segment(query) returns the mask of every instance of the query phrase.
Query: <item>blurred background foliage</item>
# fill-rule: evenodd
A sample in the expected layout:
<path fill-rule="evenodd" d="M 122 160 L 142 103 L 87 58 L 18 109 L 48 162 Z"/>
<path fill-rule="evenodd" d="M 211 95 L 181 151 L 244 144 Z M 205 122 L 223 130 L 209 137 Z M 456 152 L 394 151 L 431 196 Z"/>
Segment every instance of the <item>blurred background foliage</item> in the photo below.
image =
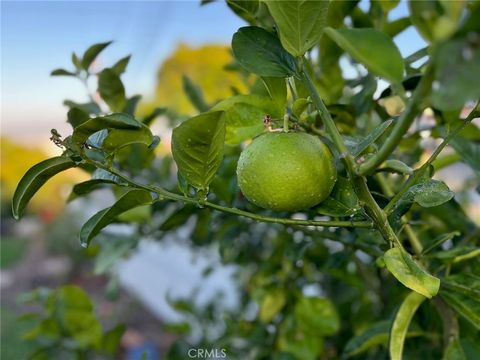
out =
<path fill-rule="evenodd" d="M 46 349 L 46 358 L 118 358 L 115 352 L 118 344 L 122 358 L 139 359 L 144 352 L 148 358 L 185 359 L 189 348 L 225 348 L 232 359 L 258 358 L 279 360 L 353 357 L 373 360 L 387 358 L 388 329 L 400 302 L 408 292 L 376 260 L 382 253 L 382 239 L 377 231 L 368 229 L 323 231 L 259 223 L 218 212 L 172 202 L 159 202 L 150 207 L 137 208 L 96 238 L 89 249 L 80 248 L 77 235 L 84 219 L 124 193 L 123 187 L 111 184 L 95 190 L 84 199 L 74 199 L 64 208 L 73 184 L 88 179 L 91 169 L 73 171 L 57 176 L 38 192 L 28 209 L 28 217 L 16 226 L 10 220 L 9 201 L 18 180 L 27 168 L 48 156 L 37 148 L 30 149 L 2 137 L 2 284 L 7 290 L 2 292 L 2 358 L 20 359 L 31 349 Z M 268 92 L 260 79 L 246 73 L 233 59 L 228 46 L 219 45 L 193 46 L 181 44 L 159 67 L 154 94 L 143 99 L 134 114 L 140 119 L 149 119 L 150 125 L 162 139 L 155 153 L 136 144 L 119 152 L 116 164 L 120 170 L 144 183 L 152 183 L 177 192 L 177 171 L 170 154 L 170 132 L 172 126 L 230 96 L 240 94 L 268 97 Z M 237 305 L 226 310 L 221 294 L 212 294 L 208 301 L 198 302 L 198 291 L 182 296 L 167 296 L 169 306 L 182 316 L 176 320 L 156 319 L 147 305 L 152 299 L 139 303 L 134 292 L 121 285 L 117 264 L 140 253 L 144 263 L 154 246 L 142 251 L 142 246 L 167 244 L 172 241 L 192 250 L 194 260 L 212 252 L 219 255 L 218 262 L 208 260 L 203 272 L 202 284 L 215 274 L 215 268 L 227 273 L 223 265 L 234 264 Z M 317 87 L 342 131 L 353 143 L 402 110 L 404 105 L 401 99 L 389 96 L 388 89 L 375 100 L 379 82 L 328 38 L 323 37 L 320 46 L 330 50 L 311 57 Z M 446 235 L 449 245 L 476 240 L 479 218 L 478 206 L 470 200 L 478 179 L 465 165 L 460 164 L 460 147 L 448 149 L 455 159 L 445 159 L 441 167 L 452 166 L 443 179 L 450 185 L 456 182 L 457 197 L 442 205 L 426 210 L 414 204 L 410 215 L 422 242 L 431 245 Z M 442 357 L 442 320 L 433 306 L 422 305 L 407 335 L 405 358 L 438 359 Z M 369 2 L 368 11 L 359 7 L 356 1 L 337 2 L 328 20 L 331 27 L 343 23 L 346 19 L 356 26 L 376 27 L 394 36 L 410 25 L 409 21 L 390 22 L 387 15 L 398 2 Z M 434 131 L 445 126 L 444 112 L 432 111 L 401 142 L 397 154 L 399 159 L 413 167 L 427 157 L 441 134 Z M 234 172 L 242 146 L 226 146 L 224 161 L 211 185 L 211 200 L 223 205 L 274 215 L 247 202 L 238 189 Z M 479 263 L 474 261 L 454 263 L 453 259 L 472 250 L 466 245 L 462 250 L 432 255 L 432 263 L 460 275 L 453 284 L 458 287 L 471 280 L 462 277 L 461 273 L 479 274 Z M 467 309 L 457 318 L 461 328 L 461 344 L 468 360 L 479 354 L 478 329 L 467 319 L 472 310 Z M 248 22 L 267 25 L 273 22 L 263 6 L 254 17 L 245 9 L 228 0 L 228 5 Z M 387 203 L 383 174 L 369 178 L 369 185 L 382 207 Z M 160 275 L 137 271 L 133 274 L 148 287 L 158 286 Z M 409 59 L 406 73 L 414 79 L 421 72 L 424 61 Z M 405 182 L 406 176 L 394 173 L 385 175 L 395 191 Z M 472 125 L 468 134 L 463 133 L 464 144 L 478 144 L 478 133 Z M 163 272 L 181 287 L 182 268 Z M 304 119 L 314 128 L 322 124 L 317 115 L 306 111 Z M 312 219 L 319 216 L 318 209 L 313 207 L 301 215 Z M 355 76 L 346 77 L 340 62 L 348 63 Z M 19 321 L 14 313 L 30 313 Z M 459 234 L 470 234 L 471 240 L 461 240 Z M 82 320 L 72 326 L 70 317 Z M 167 110 L 150 117 L 158 108 Z M 127 325 L 126 330 L 116 326 L 121 322 Z M 96 92 L 93 97 L 101 103 L 101 98 Z M 55 306 L 64 311 L 56 314 Z M 19 341 L 26 336 L 31 342 Z"/>

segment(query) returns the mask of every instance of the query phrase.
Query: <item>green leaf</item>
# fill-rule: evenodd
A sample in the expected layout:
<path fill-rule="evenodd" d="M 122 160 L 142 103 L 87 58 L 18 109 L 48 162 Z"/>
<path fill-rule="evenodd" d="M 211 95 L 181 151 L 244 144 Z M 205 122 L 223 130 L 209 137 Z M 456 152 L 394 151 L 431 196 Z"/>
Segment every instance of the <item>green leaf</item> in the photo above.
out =
<path fill-rule="evenodd" d="M 94 275 L 106 274 L 110 270 L 112 270 L 117 263 L 122 259 L 126 258 L 133 248 L 138 244 L 138 240 L 134 237 L 118 236 L 110 236 L 103 238 L 99 241 L 100 245 L 100 250 L 96 256 L 93 271 Z"/>
<path fill-rule="evenodd" d="M 126 69 L 129 63 L 131 56 L 132 55 L 129 55 L 125 57 L 116 62 L 111 68 L 117 75 L 120 75 L 125 72 Z"/>
<path fill-rule="evenodd" d="M 223 152 L 225 137 L 225 121 L 224 112 L 216 111 L 199 115 L 184 122 L 172 131 L 172 153 L 175 161 L 182 176 L 192 185 L 198 189 L 203 191 L 207 191 L 208 187 L 220 165 L 223 158 Z"/>
<path fill-rule="evenodd" d="M 338 177 L 334 187 L 328 198 L 315 208 L 319 214 L 337 217 L 348 216 L 354 215 L 356 213 L 360 210 L 358 199 L 352 186 L 350 181 L 343 177 Z"/>
<path fill-rule="evenodd" d="M 414 201 L 423 207 L 431 207 L 438 206 L 452 199 L 455 194 L 452 192 L 444 182 L 435 180 L 431 180 L 413 186 L 409 191 L 412 194 L 414 194 Z"/>
<path fill-rule="evenodd" d="M 462 347 L 458 338 L 452 338 L 449 342 L 448 346 L 446 347 L 445 352 L 443 358 L 443 360 L 465 360 L 467 359 L 465 355 L 465 353 Z"/>
<path fill-rule="evenodd" d="M 397 247 L 393 247 L 384 254 L 384 260 L 387 268 L 402 284 L 418 293 L 430 298 L 436 295 L 438 292 L 440 284 L 440 280 L 430 274 L 414 261 L 410 254 L 403 250 Z"/>
<path fill-rule="evenodd" d="M 480 276 L 478 275 L 467 273 L 461 273 L 459 274 L 451 275 L 443 279 L 442 280 L 442 292 L 443 288 L 469 296 L 473 298 L 480 299 Z"/>
<path fill-rule="evenodd" d="M 334 305 L 329 299 L 317 297 L 308 297 L 302 296 L 295 306 L 294 313 L 298 325 L 304 332 L 315 335 L 333 335 L 339 330 L 340 324 L 340 320 Z"/>
<path fill-rule="evenodd" d="M 410 17 L 412 22 L 418 31 L 427 41 L 432 42 L 445 40 L 451 36 L 455 31 L 462 16 L 463 9 L 465 5 L 462 1 L 441 1 L 436 0 L 418 1 L 411 0 L 408 2 L 410 13 Z"/>
<path fill-rule="evenodd" d="M 116 354 L 119 348 L 122 337 L 126 330 L 126 326 L 124 324 L 120 324 L 103 334 L 101 349 L 112 356 Z"/>
<path fill-rule="evenodd" d="M 460 292 L 456 290 L 450 290 L 449 288 L 442 289 L 441 294 L 442 298 L 459 314 L 472 324 L 475 328 L 480 330 L 480 300 L 476 297 Z"/>
<path fill-rule="evenodd" d="M 417 309 L 426 298 L 423 296 L 415 292 L 411 292 L 405 299 L 397 312 L 391 329 L 390 336 L 389 351 L 391 360 L 402 360 L 402 356 L 404 344 L 409 325 Z"/>
<path fill-rule="evenodd" d="M 79 58 L 76 54 L 77 53 L 73 52 L 72 53 L 71 57 L 72 63 L 75 67 L 78 72 L 81 70 L 82 70 L 81 60 Z"/>
<path fill-rule="evenodd" d="M 324 344 L 323 339 L 320 334 L 305 334 L 295 323 L 291 317 L 286 317 L 285 321 L 282 321 L 279 327 L 278 339 L 277 342 L 278 348 L 283 354 L 287 354 L 287 357 L 278 359 L 287 360 L 297 359 L 306 360 L 314 360 L 318 359 L 323 350 Z"/>
<path fill-rule="evenodd" d="M 393 122 L 393 120 L 388 120 L 384 122 L 383 122 L 369 133 L 369 135 L 364 138 L 361 142 L 356 145 L 354 150 L 352 154 L 356 157 L 362 155 L 364 151 L 380 137 L 387 129 Z"/>
<path fill-rule="evenodd" d="M 327 14 L 329 5 L 329 1 L 307 1 L 303 0 L 295 1 L 272 1 L 270 0 L 265 2 L 278 28 L 282 45 L 288 52 L 296 57 L 301 57 L 311 48 L 318 43 L 325 27 L 327 22 Z"/>
<path fill-rule="evenodd" d="M 111 69 L 107 68 L 102 71 L 98 74 L 98 89 L 99 93 L 102 98 L 107 104 L 113 112 L 119 112 L 124 110 L 127 101 L 125 95 L 125 90 L 122 82 L 119 76 L 116 72 Z"/>
<path fill-rule="evenodd" d="M 191 103 L 199 112 L 205 112 L 209 110 L 210 106 L 206 102 L 203 95 L 202 89 L 193 82 L 187 75 L 183 75 L 182 78 L 183 85 L 183 89 Z"/>
<path fill-rule="evenodd" d="M 382 31 L 391 37 L 394 37 L 402 32 L 406 29 L 412 24 L 411 21 L 410 17 L 402 17 L 387 23 L 383 25 Z"/>
<path fill-rule="evenodd" d="M 27 171 L 18 184 L 12 199 L 12 213 L 14 218 L 18 220 L 22 215 L 26 206 L 30 200 L 41 187 L 52 177 L 62 171 L 75 167 L 76 163 L 69 158 L 62 156 L 58 156 L 43 161 L 33 166 Z"/>
<path fill-rule="evenodd" d="M 142 96 L 140 95 L 135 95 L 126 100 L 126 104 L 122 112 L 129 114 L 133 116 L 134 116 L 135 112 L 139 102 L 140 101 Z"/>
<path fill-rule="evenodd" d="M 96 169 L 92 175 L 91 179 L 75 185 L 73 188 L 67 201 L 71 201 L 77 198 L 77 197 L 85 195 L 95 190 L 103 187 L 106 185 L 118 185 L 123 186 L 127 184 L 117 176 L 106 171 L 102 169 Z"/>
<path fill-rule="evenodd" d="M 284 112 L 287 101 L 287 87 L 285 79 L 273 77 L 262 77 L 262 80 L 267 90 L 270 97 L 277 105 L 279 112 Z"/>
<path fill-rule="evenodd" d="M 83 103 L 77 103 L 69 100 L 65 100 L 63 104 L 67 106 L 71 109 L 76 108 L 85 112 L 89 114 L 93 114 L 98 115 L 102 112 L 100 108 L 97 103 L 93 102 Z"/>
<path fill-rule="evenodd" d="M 308 106 L 312 103 L 310 99 L 306 98 L 299 98 L 295 100 L 292 106 L 292 111 L 294 115 L 298 118 L 300 118 L 304 111 L 307 110 Z"/>
<path fill-rule="evenodd" d="M 266 323 L 270 322 L 281 310 L 284 306 L 286 302 L 286 298 L 284 292 L 280 289 L 273 289 L 268 291 L 262 299 L 260 306 L 259 315 L 260 320 Z"/>
<path fill-rule="evenodd" d="M 174 212 L 169 216 L 165 220 L 160 226 L 158 230 L 165 231 L 169 231 L 177 228 L 185 224 L 192 215 L 194 215 L 195 207 L 192 205 L 185 205 L 178 210 Z"/>
<path fill-rule="evenodd" d="M 67 113 L 67 121 L 71 124 L 74 129 L 89 119 L 90 117 L 88 113 L 81 109 L 76 107 L 71 107 Z"/>
<path fill-rule="evenodd" d="M 111 41 L 108 42 L 95 44 L 91 46 L 87 49 L 83 55 L 81 62 L 82 68 L 88 71 L 89 68 L 92 63 L 100 53 L 102 51 L 109 45 L 113 42 Z"/>
<path fill-rule="evenodd" d="M 263 123 L 263 119 L 268 113 L 273 119 L 278 119 L 282 118 L 283 114 L 273 100 L 265 97 L 254 95 L 237 95 L 224 100 L 213 107 L 212 111 L 225 111 L 226 130 L 225 143 L 232 145 L 238 144 L 247 139 L 251 139 L 264 131 L 265 127 Z"/>
<path fill-rule="evenodd" d="M 451 232 L 439 235 L 436 239 L 433 240 L 431 244 L 427 247 L 424 248 L 422 252 L 423 255 L 427 254 L 431 251 L 436 247 L 442 244 L 447 241 L 451 240 L 455 237 L 460 235 L 460 231 L 454 231 L 452 232 Z"/>
<path fill-rule="evenodd" d="M 460 40 L 449 41 L 439 45 L 434 55 L 435 63 L 435 80 L 432 86 L 432 90 L 431 100 L 434 107 L 440 110 L 453 110 L 462 108 L 467 101 L 477 101 L 480 97 L 480 88 L 478 85 L 480 81 L 480 73 L 478 70 L 480 67 L 480 44 L 471 42 L 467 39 L 458 39 Z"/>
<path fill-rule="evenodd" d="M 295 59 L 287 52 L 283 48 L 278 38 L 264 29 L 257 27 L 251 26 L 241 28 L 233 35 L 232 44 L 233 53 L 238 62 L 248 71 L 261 76 L 270 77 L 287 77 L 293 75 L 296 71 Z"/>
<path fill-rule="evenodd" d="M 469 165 L 473 169 L 480 172 L 480 143 L 473 142 L 459 136 L 457 136 L 451 140 L 450 144 L 461 157 L 465 163 Z"/>
<path fill-rule="evenodd" d="M 50 75 L 53 76 L 71 76 L 76 77 L 77 75 L 75 73 L 68 71 L 64 69 L 56 69 L 52 71 Z"/>
<path fill-rule="evenodd" d="M 380 76 L 393 83 L 400 83 L 403 77 L 404 65 L 403 59 L 397 47 L 391 38 L 386 34 L 373 29 L 366 28 L 356 29 L 350 29 L 344 28 L 340 29 L 326 28 L 325 33 L 334 40 L 338 46 L 348 53 L 357 61 L 363 64 L 373 73 Z"/>
<path fill-rule="evenodd" d="M 115 129 L 140 129 L 142 125 L 133 117 L 131 115 L 119 113 L 114 113 L 109 115 L 93 118 L 83 123 L 75 128 L 72 137 L 72 141 L 77 144 L 83 144 L 87 140 L 89 136 L 101 130 L 110 128 Z"/>
<path fill-rule="evenodd" d="M 362 353 L 373 347 L 383 344 L 386 344 L 389 338 L 389 331 L 391 327 L 390 321 L 382 321 L 374 324 L 361 334 L 350 339 L 346 345 L 344 350 L 344 354 L 348 357 L 357 355 Z"/>
<path fill-rule="evenodd" d="M 111 206 L 97 213 L 84 224 L 80 232 L 80 241 L 83 247 L 87 247 L 95 236 L 105 227 L 114 221 L 121 214 L 129 210 L 139 206 L 150 204 L 154 201 L 149 191 L 141 190 L 130 190 L 121 197 Z"/>
<path fill-rule="evenodd" d="M 251 23 L 255 22 L 255 16 L 258 10 L 259 6 L 259 0 L 227 0 L 226 2 L 230 9 L 247 22 Z"/>
<path fill-rule="evenodd" d="M 142 126 L 138 129 L 114 129 L 110 130 L 108 134 L 104 140 L 102 145 L 102 149 L 110 153 L 114 153 L 120 149 L 127 146 L 134 144 L 142 144 L 148 147 L 151 145 L 154 139 L 150 129 L 148 126 L 142 124 Z"/>
<path fill-rule="evenodd" d="M 150 126 L 153 121 L 154 120 L 159 116 L 167 112 L 167 108 L 155 108 L 152 112 L 145 116 L 142 121 L 145 125 Z"/>

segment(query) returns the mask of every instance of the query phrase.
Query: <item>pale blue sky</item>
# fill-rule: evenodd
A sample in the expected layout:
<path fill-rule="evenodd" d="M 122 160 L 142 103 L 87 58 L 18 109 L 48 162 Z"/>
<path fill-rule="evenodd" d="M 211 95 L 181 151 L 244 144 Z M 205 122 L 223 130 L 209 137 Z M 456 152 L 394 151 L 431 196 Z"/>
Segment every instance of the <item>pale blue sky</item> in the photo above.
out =
<path fill-rule="evenodd" d="M 105 2 L 69 1 L 1 1 L 1 49 L 2 133 L 29 141 L 40 136 L 48 137 L 51 126 L 64 129 L 65 111 L 61 101 L 66 98 L 82 101 L 85 95 L 82 86 L 70 78 L 49 77 L 50 70 L 59 67 L 69 68 L 71 52 L 81 53 L 93 43 L 111 40 L 116 41 L 100 57 L 102 64 L 108 65 L 130 52 L 133 56 L 124 79 L 128 94 L 140 93 L 149 96 L 154 88 L 158 66 L 175 48 L 180 41 L 196 46 L 206 43 L 229 43 L 234 32 L 244 23 L 227 8 L 224 2 L 220 1 L 201 7 L 198 1 L 109 1 Z M 421 47 L 423 43 L 416 32 L 412 29 L 398 36 L 396 40 L 403 54 L 408 54 Z M 407 14 L 406 2 L 402 2 L 391 14 L 392 19 Z"/>

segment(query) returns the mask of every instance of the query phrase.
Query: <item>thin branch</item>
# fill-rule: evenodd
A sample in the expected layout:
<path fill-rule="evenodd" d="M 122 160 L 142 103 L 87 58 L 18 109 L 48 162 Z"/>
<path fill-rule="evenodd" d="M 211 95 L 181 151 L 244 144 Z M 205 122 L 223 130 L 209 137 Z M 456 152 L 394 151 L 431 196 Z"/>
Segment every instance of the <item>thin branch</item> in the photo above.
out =
<path fill-rule="evenodd" d="M 373 228 L 373 224 L 369 221 L 335 221 L 305 220 L 265 216 L 234 208 L 227 207 L 206 201 L 200 205 L 197 199 L 177 194 L 156 186 L 141 184 L 125 176 L 118 171 L 108 167 L 101 163 L 86 158 L 85 161 L 97 167 L 107 171 L 117 176 L 133 187 L 149 191 L 159 195 L 160 200 L 165 199 L 172 200 L 204 207 L 210 208 L 227 213 L 233 214 L 252 219 L 256 221 L 263 222 L 276 223 L 286 225 L 312 226 L 333 227 Z"/>

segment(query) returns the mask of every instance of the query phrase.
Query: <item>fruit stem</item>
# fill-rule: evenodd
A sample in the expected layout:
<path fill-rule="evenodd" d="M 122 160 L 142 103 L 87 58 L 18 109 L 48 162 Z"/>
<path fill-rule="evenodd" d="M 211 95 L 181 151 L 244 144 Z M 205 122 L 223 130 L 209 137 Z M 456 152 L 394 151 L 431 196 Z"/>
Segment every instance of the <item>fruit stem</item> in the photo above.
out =
<path fill-rule="evenodd" d="M 289 115 L 287 114 L 285 114 L 283 118 L 283 128 L 284 132 L 288 133 L 289 131 Z"/>

